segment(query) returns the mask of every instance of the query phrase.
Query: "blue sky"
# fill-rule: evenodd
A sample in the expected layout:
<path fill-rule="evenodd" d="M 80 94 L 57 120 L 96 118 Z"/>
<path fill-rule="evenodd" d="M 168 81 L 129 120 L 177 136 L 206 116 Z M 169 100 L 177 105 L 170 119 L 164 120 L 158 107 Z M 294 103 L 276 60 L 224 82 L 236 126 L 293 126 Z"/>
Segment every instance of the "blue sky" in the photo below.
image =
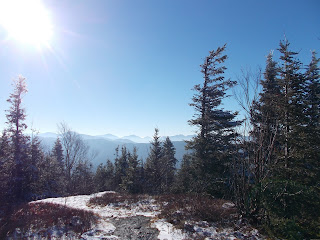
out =
<path fill-rule="evenodd" d="M 240 72 L 241 68 L 250 67 L 254 69 L 258 66 L 264 67 L 265 57 L 271 49 L 277 49 L 285 34 L 291 45 L 291 49 L 299 52 L 299 59 L 305 63 L 309 62 L 312 50 L 320 51 L 320 1 L 234 1 L 144 0 L 74 0 L 62 1 L 48 0 L 43 2 L 49 12 L 54 29 L 50 45 L 52 49 L 38 48 L 12 40 L 5 42 L 6 32 L 0 25 L 0 130 L 5 127 L 5 110 L 9 107 L 6 100 L 12 90 L 11 80 L 21 74 L 26 77 L 29 91 L 23 101 L 28 115 L 27 120 L 28 125 L 42 132 L 56 132 L 58 122 L 65 121 L 77 132 L 94 135 L 110 133 L 120 136 L 135 134 L 141 136 L 151 136 L 155 127 L 159 127 L 161 135 L 192 134 L 195 129 L 190 127 L 187 122 L 192 117 L 194 110 L 188 106 L 194 92 L 190 90 L 202 80 L 199 66 L 210 51 L 227 42 L 227 54 L 229 58 L 225 64 L 228 68 L 226 76 L 235 79 Z M 224 109 L 238 109 L 235 101 L 231 99 L 224 104 Z"/>

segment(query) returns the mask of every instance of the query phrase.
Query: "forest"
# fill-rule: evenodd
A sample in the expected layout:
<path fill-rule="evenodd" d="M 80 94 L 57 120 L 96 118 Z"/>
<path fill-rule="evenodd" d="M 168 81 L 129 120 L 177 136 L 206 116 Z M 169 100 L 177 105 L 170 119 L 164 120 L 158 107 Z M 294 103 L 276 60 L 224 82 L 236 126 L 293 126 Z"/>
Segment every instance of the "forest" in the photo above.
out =
<path fill-rule="evenodd" d="M 237 80 L 225 79 L 226 44 L 213 50 L 205 57 L 200 69 L 203 78 L 194 87 L 194 94 L 190 104 L 194 111 L 194 115 L 190 117 L 189 124 L 197 129 L 195 137 L 187 143 L 188 153 L 184 155 L 180 169 L 176 167 L 175 149 L 169 137 L 161 142 L 159 129 L 155 129 L 148 157 L 142 160 L 138 155 L 136 149 L 130 151 L 124 146 L 120 146 L 115 149 L 115 157 L 93 169 L 91 162 L 93 157 L 81 136 L 65 123 L 60 123 L 58 129 L 59 135 L 51 151 L 44 150 L 36 133 L 29 135 L 25 133 L 26 129 L 27 110 L 23 106 L 23 99 L 27 92 L 27 80 L 21 76 L 14 80 L 12 92 L 8 97 L 9 109 L 4 113 L 7 120 L 0 138 L 0 216 L 17 205 L 25 202 L 52 197 L 86 194 L 110 190 L 132 194 L 148 194 L 152 195 L 175 194 L 185 194 L 208 195 L 233 201 L 240 215 L 259 228 L 272 238 L 296 239 L 320 238 L 320 77 L 319 61 L 316 52 L 312 52 L 309 63 L 303 63 L 298 59 L 299 54 L 291 49 L 288 40 L 281 40 L 277 50 L 280 57 L 276 60 L 272 51 L 267 56 L 264 69 L 256 74 L 245 73 Z M 223 99 L 231 97 L 229 93 L 236 85 L 238 89 L 234 94 L 244 114 L 240 114 L 223 108 Z"/>

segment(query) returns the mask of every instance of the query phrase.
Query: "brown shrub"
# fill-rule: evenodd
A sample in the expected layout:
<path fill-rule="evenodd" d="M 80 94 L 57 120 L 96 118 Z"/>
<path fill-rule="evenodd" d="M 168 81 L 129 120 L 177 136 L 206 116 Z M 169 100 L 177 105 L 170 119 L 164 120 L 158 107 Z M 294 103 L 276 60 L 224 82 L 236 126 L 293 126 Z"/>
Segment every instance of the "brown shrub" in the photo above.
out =
<path fill-rule="evenodd" d="M 234 217 L 237 211 L 235 208 L 223 208 L 222 205 L 227 201 L 220 199 L 216 199 L 208 195 L 179 194 L 173 194 L 169 195 L 165 195 L 159 196 L 156 199 L 161 206 L 161 212 L 160 217 L 167 219 L 171 223 L 181 228 L 185 228 L 185 221 L 203 221 L 214 222 L 221 225 Z"/>
<path fill-rule="evenodd" d="M 70 208 L 62 205 L 50 203 L 30 203 L 28 204 L 24 204 L 14 209 L 11 214 L 3 217 L 0 222 L 0 239 L 4 239 L 12 234 L 19 228 L 22 233 L 26 232 L 30 229 L 40 229 L 54 227 L 54 226 L 58 227 L 63 228 L 66 232 L 71 231 L 80 235 L 84 232 L 88 231 L 93 224 L 97 222 L 98 218 L 94 213 L 88 211 Z M 45 231 L 43 234 L 47 234 Z"/>
<path fill-rule="evenodd" d="M 109 192 L 108 192 L 103 195 L 99 197 L 97 197 L 91 198 L 88 204 L 89 205 L 93 205 L 106 206 L 109 204 L 129 204 L 136 203 L 147 198 L 147 196 L 145 195 L 131 194 L 123 193 Z"/>

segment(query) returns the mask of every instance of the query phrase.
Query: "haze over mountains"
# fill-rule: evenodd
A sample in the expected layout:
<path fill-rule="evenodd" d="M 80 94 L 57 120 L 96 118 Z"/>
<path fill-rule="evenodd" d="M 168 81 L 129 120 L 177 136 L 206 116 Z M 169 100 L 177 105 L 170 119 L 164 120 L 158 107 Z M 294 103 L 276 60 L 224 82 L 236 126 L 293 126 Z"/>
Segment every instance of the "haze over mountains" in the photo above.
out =
<path fill-rule="evenodd" d="M 139 159 L 143 159 L 144 163 L 149 153 L 150 145 L 151 140 L 152 142 L 152 137 L 144 137 L 144 138 L 134 135 L 125 136 L 121 138 L 111 134 L 107 134 L 95 136 L 88 135 L 84 134 L 80 134 L 84 141 L 89 146 L 91 151 L 93 155 L 97 155 L 92 160 L 91 158 L 94 168 L 98 166 L 101 163 L 105 163 L 108 159 L 114 162 L 115 154 L 115 149 L 118 147 L 125 146 L 128 150 L 132 151 L 134 147 L 137 147 Z M 175 156 L 178 161 L 178 166 L 179 166 L 184 154 L 186 153 L 185 146 L 186 145 L 185 141 L 191 139 L 193 135 L 177 135 L 173 136 L 169 136 L 176 149 L 176 153 Z M 37 134 L 41 140 L 42 144 L 46 150 L 50 150 L 54 144 L 55 141 L 58 136 L 59 135 L 58 134 L 49 132 Z M 161 140 L 163 140 L 167 137 L 161 137 Z"/>

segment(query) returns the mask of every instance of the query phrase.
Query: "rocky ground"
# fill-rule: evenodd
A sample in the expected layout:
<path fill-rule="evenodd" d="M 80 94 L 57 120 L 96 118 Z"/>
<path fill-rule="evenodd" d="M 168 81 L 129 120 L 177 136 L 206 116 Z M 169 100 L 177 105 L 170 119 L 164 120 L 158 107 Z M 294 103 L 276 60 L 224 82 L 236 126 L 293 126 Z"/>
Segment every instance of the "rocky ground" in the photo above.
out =
<path fill-rule="evenodd" d="M 155 200 L 150 197 L 137 202 L 113 203 L 101 206 L 89 204 L 91 198 L 102 196 L 105 194 L 112 194 L 112 192 L 103 192 L 98 194 L 46 199 L 29 203 L 30 204 L 45 202 L 46 203 L 52 203 L 64 205 L 68 207 L 90 211 L 94 212 L 98 216 L 98 220 L 89 230 L 78 235 L 64 227 L 52 226 L 45 229 L 30 229 L 22 234 L 18 229 L 7 239 L 20 239 L 22 235 L 24 239 L 75 239 L 90 240 L 97 239 L 112 240 L 116 239 L 149 240 L 157 239 L 164 240 L 201 239 L 248 239 L 252 240 L 261 239 L 265 239 L 258 231 L 247 224 L 243 222 L 238 222 L 237 226 L 233 225 L 232 226 L 222 227 L 212 222 L 200 221 L 186 221 L 180 230 L 164 219 L 160 217 L 161 210 L 159 205 Z M 82 224 L 82 220 L 75 215 L 70 223 L 74 226 Z M 228 203 L 223 207 L 232 207 L 232 203 Z"/>

